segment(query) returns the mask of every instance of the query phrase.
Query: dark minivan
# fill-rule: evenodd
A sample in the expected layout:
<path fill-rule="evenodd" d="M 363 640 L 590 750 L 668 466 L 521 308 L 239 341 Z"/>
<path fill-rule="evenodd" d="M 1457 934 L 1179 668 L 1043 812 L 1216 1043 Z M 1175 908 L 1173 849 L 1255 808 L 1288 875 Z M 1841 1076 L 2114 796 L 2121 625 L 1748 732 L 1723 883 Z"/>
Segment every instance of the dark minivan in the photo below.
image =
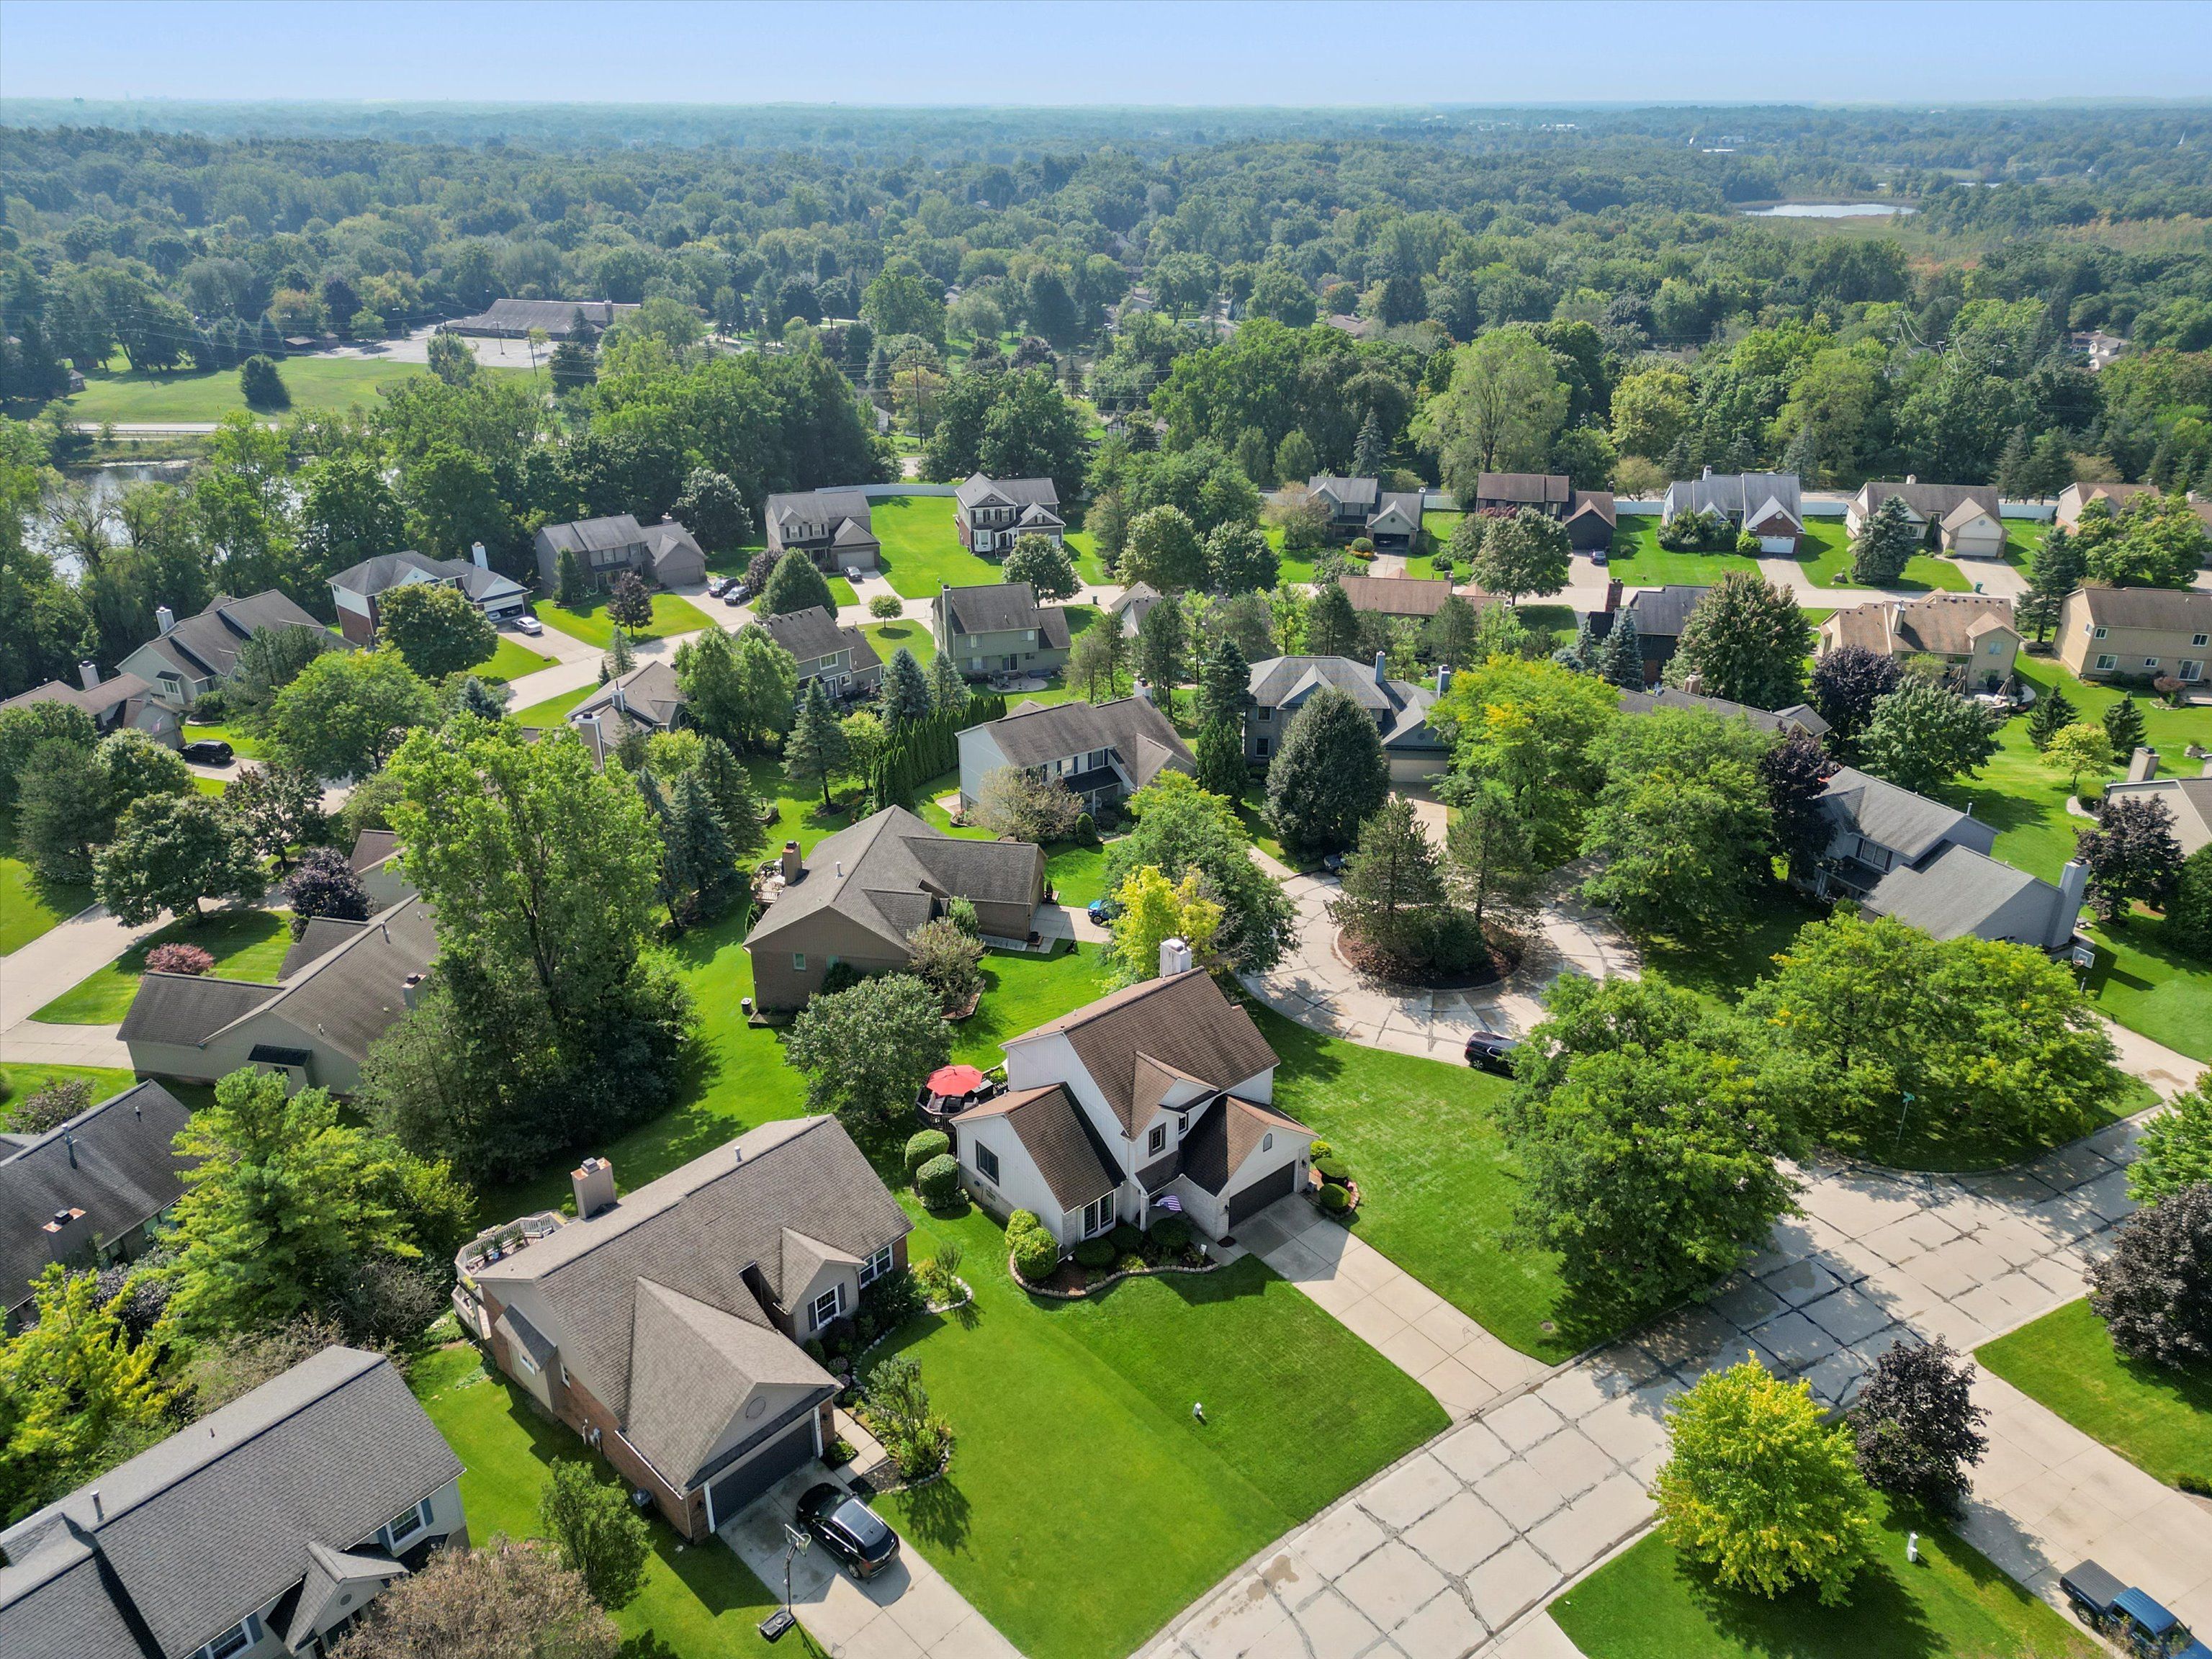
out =
<path fill-rule="evenodd" d="M 799 1500 L 797 1515 L 800 1524 L 858 1579 L 870 1579 L 894 1562 L 899 1554 L 899 1540 L 896 1532 L 848 1491 L 835 1483 L 823 1482 L 809 1489 Z"/>

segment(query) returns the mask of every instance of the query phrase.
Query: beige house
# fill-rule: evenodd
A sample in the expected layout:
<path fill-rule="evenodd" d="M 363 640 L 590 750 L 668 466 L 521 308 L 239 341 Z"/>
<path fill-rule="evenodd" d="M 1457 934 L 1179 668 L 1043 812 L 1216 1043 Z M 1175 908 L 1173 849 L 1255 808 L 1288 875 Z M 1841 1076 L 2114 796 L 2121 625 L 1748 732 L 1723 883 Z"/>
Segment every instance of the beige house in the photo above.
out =
<path fill-rule="evenodd" d="M 125 729 L 140 731 L 161 745 L 174 750 L 182 745 L 181 726 L 177 713 L 154 700 L 151 686 L 135 674 L 123 673 L 102 680 L 97 665 L 88 659 L 80 664 L 81 689 L 58 679 L 33 688 L 0 703 L 0 710 L 51 702 L 64 703 L 82 709 L 102 735 Z"/>
<path fill-rule="evenodd" d="M 1852 537 L 1857 536 L 1883 503 L 1891 497 L 1902 498 L 1908 516 L 1924 540 L 1934 543 L 1944 554 L 1964 556 L 2001 558 L 2006 541 L 1997 490 L 1991 485 L 1923 484 L 1910 475 L 1901 482 L 1870 482 L 1863 486 L 1846 507 L 1845 527 Z"/>
<path fill-rule="evenodd" d="M 1996 690 L 2011 679 L 2022 637 L 2014 623 L 2012 600 L 1981 595 L 1936 592 L 1914 600 L 1884 600 L 1838 611 L 1820 626 L 1815 654 L 1823 657 L 1844 646 L 1856 646 L 1890 657 L 1930 656 L 1948 663 L 1957 678 L 1970 691 Z"/>
<path fill-rule="evenodd" d="M 975 678 L 1000 672 L 1048 675 L 1066 663 L 1072 635 L 1063 607 L 1041 605 L 1030 582 L 1010 582 L 941 589 L 933 605 L 933 629 L 938 652 L 951 659 L 964 675 Z"/>
<path fill-rule="evenodd" d="M 2081 678 L 2151 680 L 2169 678 L 2191 684 L 2203 680 L 2212 655 L 2212 592 L 2194 590 L 2082 587 L 2069 594 L 2062 605 L 2055 642 L 2058 659 Z"/>

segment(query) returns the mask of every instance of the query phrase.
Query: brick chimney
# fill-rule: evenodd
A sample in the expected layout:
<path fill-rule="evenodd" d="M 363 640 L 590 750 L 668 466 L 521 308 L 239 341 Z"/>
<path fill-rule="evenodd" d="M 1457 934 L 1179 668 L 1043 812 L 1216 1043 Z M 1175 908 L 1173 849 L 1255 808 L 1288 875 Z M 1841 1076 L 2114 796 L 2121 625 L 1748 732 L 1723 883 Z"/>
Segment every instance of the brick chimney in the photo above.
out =
<path fill-rule="evenodd" d="M 1619 579 L 1608 579 L 1606 589 L 1604 605 L 1604 614 L 1610 616 L 1618 613 L 1620 608 L 1624 592 L 1624 583 Z"/>
<path fill-rule="evenodd" d="M 46 1238 L 51 1258 L 57 1261 L 68 1261 L 82 1253 L 92 1243 L 92 1232 L 84 1209 L 74 1207 L 57 1210 L 41 1230 Z"/>
<path fill-rule="evenodd" d="M 580 1166 L 571 1171 L 572 1187 L 579 1219 L 588 1218 L 614 1205 L 617 1201 L 611 1162 L 601 1157 L 585 1158 Z"/>

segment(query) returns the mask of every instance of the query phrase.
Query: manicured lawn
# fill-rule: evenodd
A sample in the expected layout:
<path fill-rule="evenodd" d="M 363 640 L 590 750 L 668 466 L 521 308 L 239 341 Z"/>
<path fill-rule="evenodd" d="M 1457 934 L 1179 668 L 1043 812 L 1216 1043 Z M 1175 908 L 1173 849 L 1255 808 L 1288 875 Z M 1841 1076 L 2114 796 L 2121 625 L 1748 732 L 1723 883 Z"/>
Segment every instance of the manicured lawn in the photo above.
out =
<path fill-rule="evenodd" d="M 425 1356 L 412 1367 L 409 1381 L 429 1415 L 465 1468 L 459 1484 L 473 1538 L 481 1544 L 497 1533 L 517 1538 L 544 1537 L 538 1506 L 554 1460 L 592 1456 L 575 1434 L 542 1414 L 526 1395 L 501 1378 L 487 1374 L 474 1346 L 458 1343 Z M 655 1551 L 637 1598 L 613 1615 L 626 1638 L 623 1652 L 646 1659 L 720 1659 L 721 1656 L 769 1654 L 755 1627 L 777 1606 L 777 1599 L 718 1540 L 688 1546 L 653 1511 L 647 1511 Z M 802 1636 L 796 1652 L 820 1652 Z"/>
<path fill-rule="evenodd" d="M 191 780 L 193 787 L 200 793 L 218 799 L 226 793 L 228 787 L 228 781 L 225 779 L 194 775 Z"/>
<path fill-rule="evenodd" d="M 244 731 L 240 726 L 230 722 L 204 723 L 187 721 L 182 726 L 183 740 L 187 743 L 209 739 L 223 741 L 231 744 L 236 757 L 246 759 L 265 758 L 268 751 L 262 739 Z"/>
<path fill-rule="evenodd" d="M 249 410 L 240 392 L 238 370 L 179 371 L 159 374 L 120 369 L 88 376 L 86 390 L 64 401 L 71 418 L 81 422 L 131 423 L 212 422 L 231 411 Z M 353 406 L 374 407 L 379 390 L 428 373 L 423 365 L 315 356 L 285 359 L 279 366 L 294 410 L 341 410 Z M 276 419 L 286 411 L 248 410 L 264 419 Z M 494 374 L 524 372 L 493 369 Z"/>
<path fill-rule="evenodd" d="M 614 624 L 606 614 L 605 596 L 595 596 L 585 606 L 571 608 L 549 599 L 536 601 L 533 609 L 544 625 L 556 629 L 590 645 L 604 647 L 610 644 Z M 658 591 L 652 595 L 652 617 L 650 625 L 630 635 L 633 640 L 645 640 L 703 630 L 710 619 L 680 596 Z"/>
<path fill-rule="evenodd" d="M 1086 530 L 1076 531 L 1065 532 L 1062 541 L 1073 559 L 1079 580 L 1087 586 L 1104 586 L 1108 580 L 1102 556 L 1097 549 L 1092 533 Z"/>
<path fill-rule="evenodd" d="M 887 666 L 898 648 L 907 649 L 921 666 L 927 667 L 934 657 L 936 647 L 930 629 L 921 623 L 903 619 L 889 622 L 872 622 L 864 625 L 864 631 Z"/>
<path fill-rule="evenodd" d="M 471 671 L 481 679 L 507 683 L 552 665 L 556 659 L 527 647 L 503 633 L 498 638 L 493 657 Z"/>
<path fill-rule="evenodd" d="M 831 592 L 834 606 L 839 609 L 857 605 L 859 602 L 857 592 L 848 579 L 842 575 L 833 575 L 828 578 L 828 585 Z"/>
<path fill-rule="evenodd" d="M 1660 549 L 1656 539 L 1661 521 L 1656 514 L 1624 514 L 1618 519 L 1607 575 L 1630 586 L 1711 585 L 1729 570 L 1757 571 L 1756 560 L 1732 553 L 1676 553 Z"/>
<path fill-rule="evenodd" d="M 214 956 L 213 977 L 274 984 L 278 969 L 291 944 L 288 912 L 258 909 L 218 911 L 197 924 L 188 920 L 172 922 L 38 1010 L 36 1019 L 54 1023 L 99 1024 L 121 1022 L 131 1005 L 149 951 L 160 945 L 179 942 L 198 945 Z"/>
<path fill-rule="evenodd" d="M 0 1128 L 7 1125 L 17 1103 L 63 1080 L 81 1079 L 90 1085 L 94 1103 L 131 1087 L 137 1079 L 128 1070 L 57 1065 L 17 1063 L 0 1069 Z"/>
<path fill-rule="evenodd" d="M 524 726 L 548 728 L 560 725 L 568 712 L 598 688 L 596 684 L 586 684 L 570 691 L 560 693 L 524 708 L 509 711 L 510 717 Z"/>
<path fill-rule="evenodd" d="M 15 852 L 13 808 L 0 809 L 0 957 L 11 953 L 93 902 L 88 885 L 45 882 Z"/>
<path fill-rule="evenodd" d="M 2200 1060 L 2212 1062 L 2212 963 L 2166 945 L 2163 937 L 2163 921 L 2139 911 L 2123 927 L 2097 927 L 2090 929 L 2098 953 L 2087 981 L 2087 992 L 2108 1017 L 2120 1024 Z"/>
<path fill-rule="evenodd" d="M 2121 1357 L 2085 1297 L 1976 1350 L 1980 1364 L 2167 1485 L 2212 1494 L 2212 1370 L 2176 1371 Z"/>
<path fill-rule="evenodd" d="M 1066 1304 L 1030 1297 L 1011 1282 L 1000 1227 L 972 1210 L 955 1219 L 922 1218 L 908 1248 L 918 1259 L 957 1239 L 977 1300 L 965 1316 L 917 1321 L 885 1347 L 916 1359 L 933 1400 L 960 1436 L 949 1476 L 931 1486 L 884 1499 L 883 1512 L 1030 1659 L 1103 1659 L 1127 1653 L 1250 1554 L 1447 1425 L 1445 1413 L 1422 1388 L 1254 1258 L 1208 1275 L 1126 1280 L 1093 1299 Z"/>
<path fill-rule="evenodd" d="M 1587 1659 L 2091 1659 L 2105 1651 L 2090 1637 L 2028 1593 L 1970 1545 L 1938 1524 L 1899 1515 L 1884 1516 L 1878 1562 L 1861 1573 L 1847 1605 L 1824 1607 L 1807 1588 L 1772 1600 L 1720 1588 L 1698 1565 L 1686 1562 L 1656 1532 L 1554 1601 L 1548 1612 Z M 1905 1563 L 1907 1530 L 1918 1531 L 1919 1565 Z"/>
<path fill-rule="evenodd" d="M 1851 550 L 1843 520 L 1837 519 L 1808 520 L 1798 556 L 1804 578 L 1823 587 L 1850 587 L 1862 586 L 1850 576 Z M 1969 592 L 1972 582 L 1956 563 L 1921 553 L 1910 560 L 1900 580 L 1893 586 L 1901 590 Z"/>
<path fill-rule="evenodd" d="M 2051 522 L 2006 520 L 2005 525 L 2007 534 L 2003 557 L 2008 562 L 2025 570 L 2052 528 Z"/>
<path fill-rule="evenodd" d="M 957 540 L 951 496 L 911 496 L 878 498 L 872 503 L 872 524 L 881 545 L 885 574 L 895 591 L 908 599 L 932 597 L 944 586 L 993 584 L 1003 580 L 1000 566 L 966 551 Z"/>

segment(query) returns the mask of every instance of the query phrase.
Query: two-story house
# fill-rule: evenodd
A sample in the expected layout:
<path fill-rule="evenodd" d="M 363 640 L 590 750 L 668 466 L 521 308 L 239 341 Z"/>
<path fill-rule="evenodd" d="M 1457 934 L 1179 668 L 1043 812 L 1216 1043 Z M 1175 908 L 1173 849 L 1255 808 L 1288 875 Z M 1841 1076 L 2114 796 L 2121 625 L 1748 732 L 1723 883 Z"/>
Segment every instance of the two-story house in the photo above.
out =
<path fill-rule="evenodd" d="M 2201 590 L 2084 586 L 2069 594 L 2062 604 L 2055 637 L 2056 653 L 2069 670 L 2085 680 L 2172 678 L 2192 685 L 2203 680 L 2212 653 L 2212 593 Z"/>
<path fill-rule="evenodd" d="M 1987 595 L 1938 592 L 1908 600 L 1882 600 L 1837 611 L 1820 624 L 1816 638 L 1816 655 L 1824 658 L 1842 647 L 1855 646 L 1889 657 L 1931 656 L 1947 664 L 1959 684 L 1970 691 L 1996 691 L 2011 680 L 2022 637 L 2014 623 L 2013 600 Z"/>
<path fill-rule="evenodd" d="M 1245 715 L 1245 750 L 1248 765 L 1265 770 L 1297 714 L 1315 693 L 1327 686 L 1349 695 L 1376 720 L 1392 781 L 1407 783 L 1445 770 L 1451 753 L 1448 741 L 1428 723 L 1428 713 L 1449 683 L 1450 669 L 1440 667 L 1434 687 L 1389 678 L 1382 653 L 1370 665 L 1338 656 L 1288 656 L 1265 659 L 1251 665 L 1247 686 L 1251 701 Z"/>
<path fill-rule="evenodd" d="M 780 555 L 794 550 L 806 552 L 819 569 L 833 574 L 852 567 L 872 572 L 880 565 L 881 544 L 872 532 L 869 496 L 857 489 L 827 489 L 811 491 L 780 493 L 769 495 L 763 509 L 763 532 L 767 550 Z"/>
<path fill-rule="evenodd" d="M 1195 773 L 1195 758 L 1164 714 L 1146 698 L 1130 696 L 1097 705 L 1075 701 L 1045 707 L 1026 701 L 1002 719 L 967 728 L 958 733 L 960 792 L 963 812 L 975 806 L 992 773 L 1012 766 L 1066 786 L 1093 811 L 1116 805 L 1170 769 Z"/>
<path fill-rule="evenodd" d="M 1485 472 L 1479 474 L 1474 501 L 1465 509 L 1480 512 L 1514 512 L 1528 507 L 1555 520 L 1565 517 L 1575 495 L 1570 477 L 1561 474 Z"/>
<path fill-rule="evenodd" d="M 1382 490 L 1379 478 L 1317 475 L 1308 481 L 1308 491 L 1327 511 L 1328 533 L 1340 541 L 1366 538 L 1378 552 L 1409 551 L 1421 527 L 1422 495 L 1420 491 L 1396 492 Z"/>
<path fill-rule="evenodd" d="M 316 1659 L 337 1647 L 378 1595 L 446 1547 L 466 1548 L 469 1533 L 458 1483 L 464 1468 L 386 1356 L 333 1345 L 0 1532 L 0 1654 L 16 1659 Z"/>
<path fill-rule="evenodd" d="M 156 607 L 157 636 L 136 648 L 118 665 L 121 675 L 134 676 L 149 686 L 153 701 L 178 714 L 189 710 L 200 696 L 236 679 L 240 650 L 257 630 L 311 629 L 327 647 L 353 649 L 352 642 L 340 639 L 283 592 L 272 588 L 242 599 L 220 594 L 199 614 L 179 621 L 167 605 Z"/>
<path fill-rule="evenodd" d="M 1819 803 L 1831 827 L 1831 838 L 1820 858 L 1814 884 L 1817 896 L 1862 898 L 1892 869 L 1923 866 L 1948 848 L 1960 846 L 1985 855 L 1992 850 L 1997 832 L 1996 825 L 1847 766 L 1829 777 Z"/>
<path fill-rule="evenodd" d="M 1057 488 L 1050 477 L 994 480 L 978 471 L 957 486 L 954 498 L 956 531 L 962 546 L 979 555 L 1009 551 L 1021 535 L 1042 535 L 1058 546 L 1063 542 L 1066 525 L 1058 512 Z"/>
<path fill-rule="evenodd" d="M 797 664 L 799 695 L 803 698 L 811 682 L 820 681 L 826 695 L 836 701 L 872 694 L 880 683 L 884 665 L 875 647 L 860 627 L 838 624 L 830 611 L 817 605 L 797 612 L 757 617 L 755 624 L 793 656 Z"/>
<path fill-rule="evenodd" d="M 1701 585 L 1671 584 L 1655 588 L 1643 588 L 1624 598 L 1624 585 L 1615 579 L 1607 583 L 1603 609 L 1587 613 L 1595 641 L 1607 640 L 1624 617 L 1634 628 L 1647 687 L 1659 684 L 1668 664 L 1675 654 L 1683 625 L 1710 589 Z"/>
<path fill-rule="evenodd" d="M 563 720 L 582 739 L 599 768 L 633 734 L 646 738 L 678 729 L 685 721 L 688 700 L 674 666 L 664 659 L 640 665 L 604 683 L 569 709 Z"/>
<path fill-rule="evenodd" d="M 560 556 L 565 552 L 574 555 L 586 586 L 592 591 L 608 590 L 624 573 L 633 573 L 663 589 L 696 586 L 705 580 L 706 556 L 686 527 L 669 517 L 654 525 L 641 525 L 633 514 L 623 514 L 544 526 L 533 538 L 541 587 L 549 594 L 558 592 Z"/>
<path fill-rule="evenodd" d="M 1044 675 L 1058 670 L 1066 661 L 1072 639 L 1064 607 L 1042 605 L 1027 581 L 942 588 L 933 602 L 932 622 L 937 652 L 952 660 L 966 677 L 978 678 L 1001 672 Z"/>
<path fill-rule="evenodd" d="M 529 608 L 529 593 L 521 584 L 489 568 L 484 544 L 477 543 L 471 560 L 434 560 L 412 550 L 380 556 L 342 570 L 329 580 L 343 636 L 359 646 L 374 646 L 380 620 L 381 596 L 395 588 L 418 583 L 458 588 L 495 626 L 520 616 Z"/>
<path fill-rule="evenodd" d="M 52 702 L 77 708 L 88 715 L 101 735 L 121 730 L 137 730 L 171 750 L 182 747 L 181 725 L 177 711 L 155 701 L 150 685 L 135 674 L 118 674 L 103 680 L 96 663 L 88 659 L 79 664 L 80 687 L 57 679 L 33 688 L 0 702 L 0 710 Z"/>
<path fill-rule="evenodd" d="M 1122 1222 L 1146 1227 L 1164 1213 L 1180 1213 L 1204 1235 L 1223 1240 L 1255 1213 L 1304 1186 L 1312 1132 L 1272 1105 L 1276 1055 L 1244 1008 L 1229 1001 L 1207 973 L 1190 968 L 1188 946 L 1174 939 L 1163 945 L 1162 976 L 1114 994 L 1005 1042 L 1007 1090 L 945 1121 L 971 1194 L 1000 1217 L 1018 1207 L 1033 1212 L 1065 1250 Z"/>
<path fill-rule="evenodd" d="M 1804 530 L 1800 480 L 1796 473 L 1717 475 L 1708 465 L 1699 478 L 1670 483 L 1662 501 L 1662 516 L 1669 520 L 1682 513 L 1702 512 L 1716 515 L 1740 532 L 1748 532 L 1758 539 L 1762 554 L 1795 555 Z"/>
<path fill-rule="evenodd" d="M 1844 522 L 1847 533 L 1856 538 L 1887 499 L 1901 498 L 1908 518 L 1923 539 L 1938 546 L 1944 554 L 1965 556 L 2002 558 L 2006 539 L 1997 491 L 1994 486 L 1924 484 L 1910 474 L 1903 482 L 1879 481 L 1866 483 L 1847 505 Z"/>
<path fill-rule="evenodd" d="M 853 1317 L 867 1285 L 905 1264 L 909 1221 L 835 1117 L 771 1121 L 630 1192 L 618 1194 L 611 1163 L 590 1158 L 571 1173 L 576 1218 L 541 1212 L 489 1231 L 459 1252 L 454 1305 L 465 1327 L 489 1346 L 497 1368 L 605 1456 L 629 1485 L 644 1490 L 684 1538 L 702 1541 L 785 1475 L 817 1457 L 836 1435 L 830 1414 L 840 1385 L 802 1346 Z"/>

